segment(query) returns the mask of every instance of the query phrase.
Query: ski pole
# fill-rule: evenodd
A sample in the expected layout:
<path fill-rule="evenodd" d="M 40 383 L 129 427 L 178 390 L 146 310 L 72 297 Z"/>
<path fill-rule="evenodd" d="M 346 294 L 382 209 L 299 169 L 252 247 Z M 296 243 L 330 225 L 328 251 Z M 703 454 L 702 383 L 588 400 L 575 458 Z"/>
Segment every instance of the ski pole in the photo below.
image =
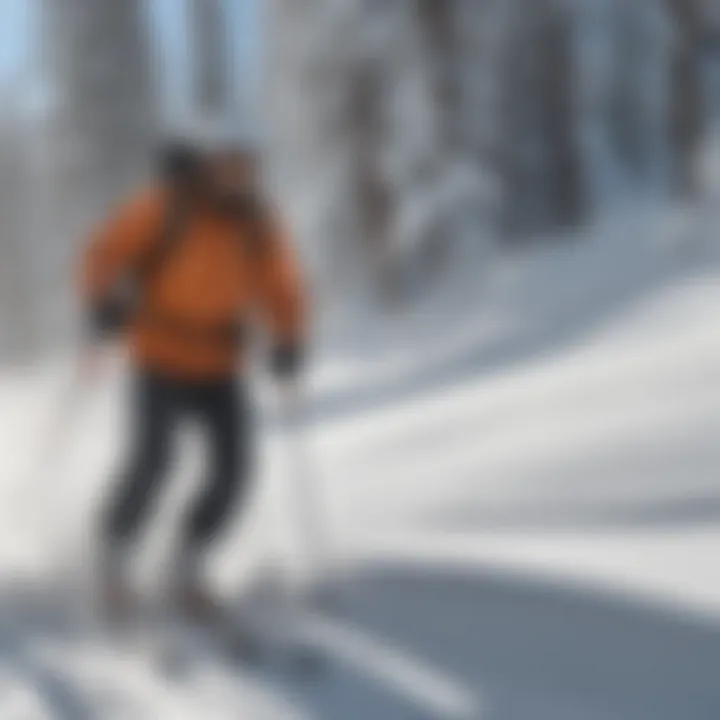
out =
<path fill-rule="evenodd" d="M 310 576 L 310 587 L 315 587 L 311 594 L 313 600 L 324 605 L 336 605 L 336 593 L 330 593 L 326 582 L 337 570 L 326 515 L 323 509 L 319 484 L 320 477 L 309 450 L 307 434 L 307 420 L 304 403 L 298 396 L 284 397 L 283 408 L 284 440 L 286 449 L 287 465 L 292 471 L 287 474 L 296 531 L 302 548 L 302 555 Z"/>
<path fill-rule="evenodd" d="M 34 453 L 34 458 L 26 478 L 24 485 L 28 490 L 26 502 L 22 509 L 23 514 L 28 514 L 28 527 L 37 527 L 40 532 L 46 529 L 51 519 L 56 519 L 57 508 L 48 500 L 48 489 L 44 484 L 50 467 L 56 472 L 64 459 L 63 455 L 73 434 L 83 404 L 97 374 L 102 360 L 95 350 L 82 348 L 71 371 L 71 376 L 51 410 L 47 424 L 42 433 L 40 441 Z M 38 513 L 37 497 L 46 498 L 43 509 Z"/>

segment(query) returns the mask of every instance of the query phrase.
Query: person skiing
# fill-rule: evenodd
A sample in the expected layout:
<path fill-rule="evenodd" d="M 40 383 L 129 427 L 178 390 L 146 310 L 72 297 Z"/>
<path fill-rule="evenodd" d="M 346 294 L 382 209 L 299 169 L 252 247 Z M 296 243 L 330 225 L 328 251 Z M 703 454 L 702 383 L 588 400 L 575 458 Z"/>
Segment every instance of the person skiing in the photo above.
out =
<path fill-rule="evenodd" d="M 236 147 L 207 153 L 182 144 L 170 147 L 163 156 L 163 178 L 128 201 L 94 232 L 80 262 L 80 295 L 88 313 L 91 354 L 107 336 L 120 334 L 128 345 L 132 374 L 130 425 L 132 442 L 122 475 L 101 517 L 102 565 L 101 600 L 107 612 L 117 615 L 127 611 L 132 603 L 126 576 L 130 550 L 149 514 L 166 479 L 173 435 L 179 420 L 189 415 L 203 426 L 209 453 L 207 473 L 200 491 L 183 520 L 181 545 L 174 567 L 174 587 L 181 610 L 198 615 L 216 607 L 203 577 L 203 563 L 211 546 L 247 494 L 252 467 L 252 434 L 245 352 L 253 329 L 260 323 L 269 331 L 272 369 L 280 382 L 292 386 L 303 364 L 307 319 L 306 291 L 288 233 L 260 190 L 259 161 L 253 152 Z M 127 298 L 129 281 L 133 290 L 131 303 Z"/>

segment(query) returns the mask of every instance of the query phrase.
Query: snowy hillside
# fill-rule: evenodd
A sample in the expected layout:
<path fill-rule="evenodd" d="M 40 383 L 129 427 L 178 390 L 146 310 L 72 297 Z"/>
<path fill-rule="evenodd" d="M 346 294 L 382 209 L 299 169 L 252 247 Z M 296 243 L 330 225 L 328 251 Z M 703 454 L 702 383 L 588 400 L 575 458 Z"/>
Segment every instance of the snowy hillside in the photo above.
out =
<path fill-rule="evenodd" d="M 116 645 L 84 628 L 81 587 L 70 584 L 87 553 L 92 505 L 103 492 L 114 457 L 123 377 L 116 373 L 62 419 L 71 442 L 40 475 L 33 471 L 52 410 L 71 374 L 67 364 L 56 363 L 5 378 L 0 392 L 1 432 L 0 718 L 115 718 L 314 718 L 351 720 L 450 717 L 496 720 L 711 720 L 720 714 L 717 668 L 720 663 L 720 505 L 718 432 L 720 425 L 720 262 L 716 241 L 689 233 L 695 220 L 651 212 L 617 219 L 579 243 L 566 241 L 501 260 L 481 278 L 456 275 L 411 316 L 379 317 L 366 307 L 346 336 L 323 346 L 314 383 L 309 441 L 332 545 L 349 572 L 350 608 L 346 617 L 315 627 L 315 638 L 338 662 L 322 680 L 305 684 L 258 673 L 238 673 L 209 656 L 199 655 L 193 675 L 178 684 L 155 672 L 138 647 Z M 222 546 L 215 570 L 221 588 L 238 599 L 252 571 L 276 556 L 299 559 L 289 483 L 301 481 L 274 415 L 266 413 L 263 474 L 254 513 Z M 178 481 L 140 563 L 140 582 L 152 582 L 173 534 L 172 514 L 190 490 L 197 456 L 190 450 L 178 461 Z"/>

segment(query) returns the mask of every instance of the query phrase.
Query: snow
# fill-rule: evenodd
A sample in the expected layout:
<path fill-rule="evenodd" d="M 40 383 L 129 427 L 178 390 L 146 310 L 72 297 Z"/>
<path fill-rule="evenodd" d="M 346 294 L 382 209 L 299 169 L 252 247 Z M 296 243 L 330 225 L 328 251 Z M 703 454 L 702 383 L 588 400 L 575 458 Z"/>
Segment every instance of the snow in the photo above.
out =
<path fill-rule="evenodd" d="M 69 436 L 43 473 L 36 473 L 44 434 L 72 376 L 71 357 L 6 376 L 0 387 L 0 529 L 0 718 L 320 718 L 349 720 L 450 717 L 496 720 L 712 720 L 720 715 L 717 669 L 720 659 L 720 507 L 718 489 L 720 410 L 720 254 L 706 236 L 696 241 L 693 229 L 712 227 L 712 219 L 649 208 L 609 220 L 580 239 L 564 238 L 494 259 L 479 277 L 475 268 L 459 268 L 413 311 L 388 316 L 369 306 L 358 308 L 350 331 L 321 339 L 304 456 L 286 439 L 266 388 L 262 391 L 262 471 L 251 515 L 220 546 L 213 570 L 219 586 L 232 598 L 271 561 L 294 569 L 305 558 L 292 491 L 316 485 L 311 508 L 322 513 L 328 548 L 342 569 L 350 604 L 346 617 L 320 619 L 307 630 L 335 661 L 326 678 L 306 684 L 264 672 L 237 672 L 201 654 L 191 678 L 172 682 L 156 672 L 137 644 L 118 644 L 83 626 L 82 592 L 71 572 L 88 555 L 91 511 L 107 489 L 109 470 L 121 449 L 115 446 L 125 379 L 120 364 L 73 408 L 62 409 L 59 426 Z M 177 460 L 177 480 L 137 566 L 139 582 L 154 583 L 172 542 L 176 509 L 189 495 L 200 459 L 193 439 Z"/>

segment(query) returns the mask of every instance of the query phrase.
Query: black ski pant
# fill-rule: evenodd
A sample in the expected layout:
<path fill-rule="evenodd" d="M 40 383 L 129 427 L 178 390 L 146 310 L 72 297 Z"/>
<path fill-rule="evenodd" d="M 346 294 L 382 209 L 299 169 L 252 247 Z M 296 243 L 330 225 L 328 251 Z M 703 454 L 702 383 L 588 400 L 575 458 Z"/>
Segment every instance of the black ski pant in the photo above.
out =
<path fill-rule="evenodd" d="M 132 541 L 153 508 L 167 478 L 173 440 L 180 421 L 189 418 L 198 422 L 204 432 L 208 450 L 207 475 L 184 520 L 184 541 L 194 548 L 205 545 L 224 527 L 237 503 L 246 493 L 250 480 L 251 423 L 249 402 L 245 388 L 232 378 L 202 382 L 186 382 L 145 370 L 138 370 L 133 380 L 130 417 L 131 429 L 131 444 L 129 461 L 103 518 L 103 531 L 107 544 L 114 546 Z"/>

